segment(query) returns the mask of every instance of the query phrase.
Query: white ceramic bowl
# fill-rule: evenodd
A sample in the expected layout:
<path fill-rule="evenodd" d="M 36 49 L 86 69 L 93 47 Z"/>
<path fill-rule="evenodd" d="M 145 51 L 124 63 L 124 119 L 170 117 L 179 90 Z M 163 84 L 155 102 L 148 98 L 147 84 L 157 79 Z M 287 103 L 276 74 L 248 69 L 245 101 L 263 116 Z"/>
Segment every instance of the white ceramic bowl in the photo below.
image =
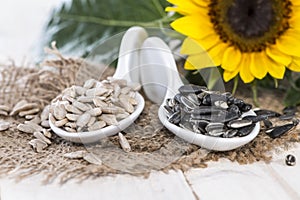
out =
<path fill-rule="evenodd" d="M 196 133 L 182 128 L 169 122 L 166 115 L 163 107 L 161 106 L 159 110 L 159 117 L 161 121 L 168 130 L 172 132 L 179 137 L 190 143 L 195 144 L 202 147 L 210 150 L 219 151 L 227 151 L 235 149 L 244 145 L 252 141 L 258 134 L 260 130 L 260 124 L 261 123 L 257 122 L 253 130 L 249 135 L 242 137 L 225 138 L 208 136 L 206 135 Z M 242 116 L 255 115 L 255 113 L 251 110 L 242 115 Z"/>
<path fill-rule="evenodd" d="M 52 130 L 59 136 L 65 139 L 66 140 L 77 143 L 84 143 L 82 144 L 96 142 L 103 138 L 114 135 L 128 127 L 131 124 L 136 120 L 142 111 L 144 107 L 145 104 L 144 99 L 138 92 L 135 99 L 138 101 L 138 105 L 136 106 L 135 110 L 129 117 L 119 121 L 118 125 L 113 125 L 105 127 L 99 130 L 87 132 L 78 132 L 74 133 L 68 132 L 62 129 L 57 127 L 49 120 L 49 123 Z"/>

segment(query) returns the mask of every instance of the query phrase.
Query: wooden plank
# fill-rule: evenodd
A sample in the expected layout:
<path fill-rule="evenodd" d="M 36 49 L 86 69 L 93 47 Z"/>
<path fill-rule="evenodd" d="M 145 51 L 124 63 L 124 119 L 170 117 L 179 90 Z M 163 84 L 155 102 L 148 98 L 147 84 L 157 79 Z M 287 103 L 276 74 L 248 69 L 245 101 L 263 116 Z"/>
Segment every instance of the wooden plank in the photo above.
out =
<path fill-rule="evenodd" d="M 122 200 L 122 199 L 127 200 L 153 199 L 157 200 L 176 199 L 180 200 L 185 199 L 196 199 L 185 179 L 184 175 L 180 172 L 171 171 L 168 175 L 161 172 L 155 172 L 151 173 L 150 177 L 146 179 L 141 177 L 137 177 L 125 175 L 118 175 L 114 177 L 102 177 L 96 180 L 90 180 L 86 181 L 81 184 L 70 182 L 62 186 L 56 184 L 52 184 L 44 186 L 40 184 L 40 177 L 36 177 L 25 180 L 17 184 L 10 180 L 4 179 L 0 179 L 1 193 L 1 200 L 32 200 L 63 199 L 82 200 L 80 199 L 99 200 L 111 200 L 115 199 Z"/>
<path fill-rule="evenodd" d="M 242 200 L 265 199 L 279 200 L 286 199 L 293 199 L 295 198 L 294 194 L 289 194 L 290 191 L 283 187 L 279 180 L 275 178 L 265 170 L 267 170 L 266 164 L 262 163 L 258 163 L 250 165 L 240 165 L 236 163 L 232 163 L 228 161 L 223 160 L 217 163 L 211 163 L 207 169 L 195 169 L 188 171 L 185 175 L 188 181 L 195 192 L 202 199 L 227 199 L 236 200 L 244 199 Z"/>
<path fill-rule="evenodd" d="M 287 191 L 288 191 L 291 196 L 295 199 L 300 199 L 300 146 L 296 147 L 298 148 L 294 148 L 283 153 L 280 153 L 275 155 L 273 160 L 270 164 L 265 166 L 265 170 L 276 179 L 280 182 L 281 186 Z M 285 159 L 287 154 L 293 154 L 296 158 L 296 165 L 294 166 L 287 166 L 285 163 Z"/>

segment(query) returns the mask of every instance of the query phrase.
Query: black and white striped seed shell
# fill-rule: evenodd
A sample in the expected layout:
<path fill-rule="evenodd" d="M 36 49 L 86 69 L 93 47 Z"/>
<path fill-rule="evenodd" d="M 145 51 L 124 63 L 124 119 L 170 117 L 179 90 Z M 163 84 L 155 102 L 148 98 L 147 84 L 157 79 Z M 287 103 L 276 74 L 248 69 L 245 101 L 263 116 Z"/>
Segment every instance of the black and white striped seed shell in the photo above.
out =
<path fill-rule="evenodd" d="M 227 123 L 227 125 L 229 128 L 233 128 L 236 129 L 245 127 L 251 125 L 253 122 L 250 120 L 243 119 L 241 120 L 233 120 Z"/>

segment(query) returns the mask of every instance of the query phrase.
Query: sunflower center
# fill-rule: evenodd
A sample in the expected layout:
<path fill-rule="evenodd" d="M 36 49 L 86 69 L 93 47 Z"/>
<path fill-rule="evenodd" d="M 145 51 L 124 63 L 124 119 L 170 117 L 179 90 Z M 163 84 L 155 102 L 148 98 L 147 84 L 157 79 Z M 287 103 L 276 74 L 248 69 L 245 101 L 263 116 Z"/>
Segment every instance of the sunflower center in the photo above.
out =
<path fill-rule="evenodd" d="M 291 10 L 291 4 L 289 0 L 211 0 L 209 7 L 209 16 L 216 32 L 220 37 L 223 42 L 228 42 L 232 45 L 238 48 L 243 52 L 259 52 L 265 49 L 270 44 L 275 44 L 277 39 L 289 28 L 288 19 L 289 21 Z"/>
<path fill-rule="evenodd" d="M 270 0 L 236 0 L 234 4 L 228 9 L 227 14 L 228 23 L 234 32 L 242 36 L 250 38 L 253 37 L 261 36 L 270 29 L 273 21 L 274 15 L 272 7 Z"/>

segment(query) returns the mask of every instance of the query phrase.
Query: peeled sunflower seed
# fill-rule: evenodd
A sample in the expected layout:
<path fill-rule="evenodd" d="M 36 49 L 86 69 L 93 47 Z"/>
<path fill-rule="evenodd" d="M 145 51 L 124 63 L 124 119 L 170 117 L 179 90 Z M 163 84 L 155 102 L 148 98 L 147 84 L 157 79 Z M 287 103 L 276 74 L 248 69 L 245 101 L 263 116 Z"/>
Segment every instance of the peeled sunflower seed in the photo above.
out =
<path fill-rule="evenodd" d="M 8 112 L 10 111 L 10 107 L 9 107 L 5 105 L 0 105 L 0 110 Z"/>
<path fill-rule="evenodd" d="M 119 85 L 115 84 L 114 87 L 113 97 L 116 98 L 118 98 L 119 94 L 120 96 L 121 91 L 121 87 Z"/>
<path fill-rule="evenodd" d="M 86 111 L 90 109 L 90 107 L 89 107 L 85 104 L 78 101 L 74 101 L 72 104 L 72 105 L 80 110 L 85 112 Z"/>
<path fill-rule="evenodd" d="M 76 94 L 80 95 L 80 96 L 85 94 L 86 90 L 86 88 L 79 86 L 73 86 L 76 92 Z"/>
<path fill-rule="evenodd" d="M 82 111 L 81 111 L 77 108 L 72 105 L 66 105 L 65 108 L 68 112 L 75 114 L 82 114 Z"/>
<path fill-rule="evenodd" d="M 28 111 L 23 111 L 19 112 L 19 116 L 22 117 L 27 116 L 25 115 L 30 115 L 38 113 L 40 110 L 39 108 L 33 108 L 35 109 L 26 110 Z"/>
<path fill-rule="evenodd" d="M 70 121 L 77 121 L 77 119 L 78 119 L 80 115 L 74 114 L 68 114 L 70 113 L 66 114 L 66 118 Z"/>
<path fill-rule="evenodd" d="M 95 97 L 93 100 L 93 102 L 95 106 L 103 108 L 103 107 L 107 107 L 109 105 L 103 101 L 105 98 L 104 99 L 100 97 Z"/>
<path fill-rule="evenodd" d="M 45 128 L 50 128 L 50 125 L 48 120 L 43 121 L 41 122 L 41 126 Z"/>
<path fill-rule="evenodd" d="M 26 115 L 25 118 L 27 120 L 31 120 L 35 118 L 37 116 L 35 115 Z"/>
<path fill-rule="evenodd" d="M 62 98 L 63 101 L 67 101 L 71 103 L 75 101 L 76 100 L 72 97 L 67 95 L 63 95 Z"/>
<path fill-rule="evenodd" d="M 106 123 L 103 121 L 98 121 L 96 122 L 92 125 L 89 127 L 88 126 L 88 131 L 93 131 L 101 129 L 106 126 Z"/>
<path fill-rule="evenodd" d="M 57 127 L 61 127 L 65 125 L 67 122 L 68 124 L 68 120 L 69 119 L 65 118 L 64 119 L 56 121 L 55 121 L 54 125 Z"/>
<path fill-rule="evenodd" d="M 49 119 L 53 125 L 54 124 L 55 124 L 56 121 L 52 114 L 49 114 Z"/>
<path fill-rule="evenodd" d="M 73 98 L 77 97 L 76 96 L 76 92 L 74 87 L 68 87 L 70 88 L 66 88 L 62 93 Z"/>
<path fill-rule="evenodd" d="M 9 129 L 10 125 L 10 122 L 4 121 L 0 121 L 0 131 L 4 131 L 8 129 Z"/>
<path fill-rule="evenodd" d="M 95 122 L 96 121 L 96 117 L 91 117 L 87 125 L 88 127 L 92 126 Z"/>
<path fill-rule="evenodd" d="M 29 140 L 29 144 L 38 152 L 42 152 L 42 150 L 46 148 L 48 146 L 47 143 L 39 139 L 34 139 L 30 141 Z"/>
<path fill-rule="evenodd" d="M 27 125 L 31 126 L 33 128 L 37 131 L 42 131 L 43 128 L 39 125 L 33 121 L 25 121 L 24 124 Z"/>
<path fill-rule="evenodd" d="M 120 99 L 120 103 L 128 113 L 132 113 L 134 112 L 134 108 L 132 104 L 130 102 L 128 96 L 122 95 L 120 95 L 119 98 Z"/>
<path fill-rule="evenodd" d="M 84 103 L 92 103 L 93 102 L 94 96 L 81 96 L 77 98 L 77 101 Z"/>
<path fill-rule="evenodd" d="M 131 88 L 127 86 L 127 87 L 122 88 L 120 92 L 121 94 L 125 94 L 125 95 L 129 93 L 132 89 L 133 88 Z"/>
<path fill-rule="evenodd" d="M 92 116 L 98 116 L 102 114 L 102 112 L 101 108 L 94 108 L 88 111 L 88 113 Z"/>
<path fill-rule="evenodd" d="M 81 151 L 77 151 L 68 153 L 65 153 L 63 156 L 67 158 L 73 159 L 77 159 L 82 158 L 86 155 L 84 154 L 87 154 L 87 152 L 82 150 Z"/>
<path fill-rule="evenodd" d="M 83 158 L 83 159 L 92 164 L 98 165 L 102 165 L 102 160 L 93 154 L 92 153 L 88 153 L 84 155 Z"/>
<path fill-rule="evenodd" d="M 125 152 L 129 152 L 131 151 L 131 147 L 128 141 L 124 135 L 120 132 L 118 134 L 119 142 L 122 148 Z"/>
<path fill-rule="evenodd" d="M 24 106 L 25 104 L 29 104 L 28 103 L 26 100 L 22 100 L 16 104 L 13 108 L 10 114 L 10 116 L 16 115 L 18 113 L 19 109 L 20 108 Z"/>
<path fill-rule="evenodd" d="M 47 138 L 40 132 L 35 132 L 33 133 L 34 137 L 37 137 L 35 138 L 39 139 L 47 143 L 47 144 L 51 144 L 51 141 Z"/>
<path fill-rule="evenodd" d="M 17 127 L 17 128 L 19 131 L 32 134 L 36 131 L 38 131 L 30 125 L 26 124 L 19 124 Z"/>
<path fill-rule="evenodd" d="M 134 105 L 138 105 L 138 102 L 135 98 L 129 97 L 129 101 L 132 105 L 136 106 Z"/>
<path fill-rule="evenodd" d="M 73 133 L 78 132 L 74 129 L 69 127 L 65 127 L 65 129 L 68 133 L 69 132 Z"/>
<path fill-rule="evenodd" d="M 97 88 L 88 89 L 86 92 L 86 96 L 94 97 L 95 96 L 100 96 L 106 93 L 107 91 L 108 93 L 108 89 L 99 87 Z"/>
<path fill-rule="evenodd" d="M 116 114 L 116 118 L 119 119 L 123 119 L 127 118 L 130 114 L 126 112 L 122 113 Z"/>
<path fill-rule="evenodd" d="M 83 127 L 88 124 L 89 120 L 90 120 L 91 116 L 89 113 L 85 113 L 80 116 L 79 117 L 77 120 L 76 125 L 79 127 Z"/>
<path fill-rule="evenodd" d="M 42 131 L 44 136 L 48 137 L 46 138 L 51 138 L 52 136 L 52 134 L 50 133 L 51 132 L 46 129 L 42 129 L 44 130 Z"/>
<path fill-rule="evenodd" d="M 54 106 L 53 110 L 53 114 L 54 116 L 57 120 L 61 120 L 65 118 L 67 113 L 67 112 L 64 105 L 60 104 L 55 106 Z"/>
<path fill-rule="evenodd" d="M 136 92 L 132 91 L 128 93 L 128 96 L 132 98 L 135 98 L 136 96 Z"/>
<path fill-rule="evenodd" d="M 108 114 L 113 114 L 124 113 L 125 111 L 124 109 L 116 106 L 112 107 L 102 107 L 101 109 L 103 113 Z"/>
<path fill-rule="evenodd" d="M 110 83 L 114 84 L 118 84 L 119 86 L 123 87 L 127 86 L 127 81 L 124 79 L 112 79 L 111 78 Z"/>
<path fill-rule="evenodd" d="M 116 117 L 115 115 L 107 114 L 103 114 L 100 116 L 101 117 L 99 118 L 105 122 L 107 123 L 105 124 L 112 125 L 117 125 L 118 123 L 117 119 L 116 121 Z"/>
<path fill-rule="evenodd" d="M 32 110 L 30 109 L 38 108 L 38 104 L 34 103 L 27 103 L 25 104 L 24 104 L 14 109 L 13 110 L 10 114 L 12 116 L 17 114 L 23 111 Z"/>
<path fill-rule="evenodd" d="M 3 110 L 0 110 L 0 115 L 4 116 L 8 116 L 8 112 Z"/>
<path fill-rule="evenodd" d="M 69 128 L 75 129 L 77 126 L 75 122 L 69 122 L 64 125 L 67 127 L 71 127 Z"/>
<path fill-rule="evenodd" d="M 85 82 L 83 87 L 86 89 L 89 89 L 93 87 L 95 86 L 93 85 L 95 85 L 97 81 L 94 79 L 90 79 L 86 81 Z"/>
<path fill-rule="evenodd" d="M 44 121 L 48 119 L 49 115 L 50 105 L 46 105 L 48 106 L 45 106 L 40 116 L 41 117 L 41 121 Z"/>

